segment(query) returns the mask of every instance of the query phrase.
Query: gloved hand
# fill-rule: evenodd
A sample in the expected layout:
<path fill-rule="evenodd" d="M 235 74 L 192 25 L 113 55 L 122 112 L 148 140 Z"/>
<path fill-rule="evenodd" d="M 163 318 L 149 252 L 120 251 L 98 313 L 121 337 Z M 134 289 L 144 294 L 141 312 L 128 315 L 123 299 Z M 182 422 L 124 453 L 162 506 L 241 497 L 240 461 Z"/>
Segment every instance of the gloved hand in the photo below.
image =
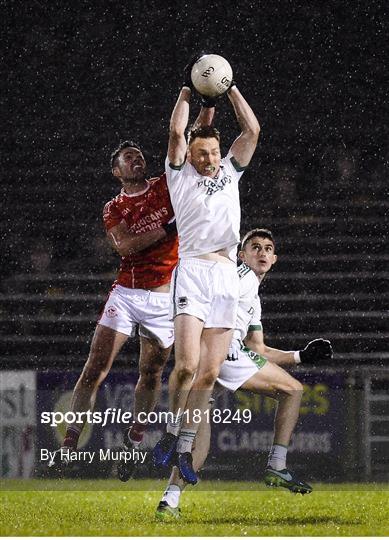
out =
<path fill-rule="evenodd" d="M 176 221 L 175 217 L 174 217 L 170 219 L 169 222 L 163 225 L 162 226 L 162 227 L 165 231 L 167 235 L 174 233 L 175 235 L 177 232 Z"/>
<path fill-rule="evenodd" d="M 312 341 L 308 343 L 304 349 L 299 351 L 299 354 L 301 362 L 313 363 L 318 360 L 327 360 L 333 358 L 333 352 L 332 347 L 330 341 L 320 338 Z"/>
<path fill-rule="evenodd" d="M 239 351 L 240 351 L 242 347 L 240 341 L 236 340 L 238 339 L 233 339 L 229 347 L 228 354 L 226 360 L 229 361 L 237 361 L 239 358 Z"/>
<path fill-rule="evenodd" d="M 233 78 L 231 82 L 231 83 L 227 91 L 225 92 L 227 93 L 233 88 L 231 87 L 237 86 L 237 84 L 235 80 Z"/>
<path fill-rule="evenodd" d="M 191 77 L 191 73 L 193 65 L 195 64 L 198 59 L 206 54 L 208 54 L 203 51 L 200 52 L 193 55 L 184 69 L 183 80 L 183 86 L 189 87 L 192 91 L 194 88 Z"/>

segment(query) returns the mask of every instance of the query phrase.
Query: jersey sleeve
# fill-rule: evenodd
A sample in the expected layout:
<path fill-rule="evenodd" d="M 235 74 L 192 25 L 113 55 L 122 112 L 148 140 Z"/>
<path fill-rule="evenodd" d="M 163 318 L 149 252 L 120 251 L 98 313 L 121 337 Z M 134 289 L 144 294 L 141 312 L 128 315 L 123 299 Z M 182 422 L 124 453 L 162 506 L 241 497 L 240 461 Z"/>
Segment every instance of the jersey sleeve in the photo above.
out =
<path fill-rule="evenodd" d="M 114 201 L 109 201 L 105 206 L 103 212 L 103 218 L 104 224 L 106 231 L 119 224 L 123 220 L 123 216 L 120 211 L 116 206 Z"/>
<path fill-rule="evenodd" d="M 262 330 L 261 313 L 261 305 L 259 297 L 257 296 L 255 300 L 254 306 L 254 311 L 248 327 L 248 332 Z"/>
<path fill-rule="evenodd" d="M 229 170 L 232 175 L 232 176 L 237 182 L 240 179 L 247 167 L 243 167 L 239 165 L 239 164 L 234 157 L 231 151 L 232 150 L 230 150 L 224 160 L 225 165 Z"/>
<path fill-rule="evenodd" d="M 168 185 L 176 180 L 180 176 L 182 175 L 182 172 L 185 167 L 187 167 L 187 161 L 184 161 L 182 165 L 178 166 L 171 164 L 168 157 L 166 157 L 165 164 L 165 169 L 167 181 Z"/>

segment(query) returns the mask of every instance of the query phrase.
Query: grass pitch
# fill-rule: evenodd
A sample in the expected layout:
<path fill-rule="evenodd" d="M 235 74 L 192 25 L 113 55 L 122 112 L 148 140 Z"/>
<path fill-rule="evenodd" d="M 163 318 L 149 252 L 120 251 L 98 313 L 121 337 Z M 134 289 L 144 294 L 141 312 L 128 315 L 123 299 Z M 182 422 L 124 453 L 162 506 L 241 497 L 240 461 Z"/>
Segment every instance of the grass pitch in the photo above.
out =
<path fill-rule="evenodd" d="M 0 532 L 2 536 L 368 536 L 385 536 L 389 530 L 389 485 L 354 484 L 314 485 L 314 493 L 305 496 L 293 495 L 282 489 L 257 490 L 258 484 L 228 482 L 218 483 L 204 482 L 198 487 L 188 489 L 181 499 L 182 518 L 175 523 L 159 523 L 153 516 L 166 482 L 132 481 L 124 485 L 112 480 L 98 481 L 48 481 L 31 480 L 24 482 L 3 482 L 0 500 Z"/>

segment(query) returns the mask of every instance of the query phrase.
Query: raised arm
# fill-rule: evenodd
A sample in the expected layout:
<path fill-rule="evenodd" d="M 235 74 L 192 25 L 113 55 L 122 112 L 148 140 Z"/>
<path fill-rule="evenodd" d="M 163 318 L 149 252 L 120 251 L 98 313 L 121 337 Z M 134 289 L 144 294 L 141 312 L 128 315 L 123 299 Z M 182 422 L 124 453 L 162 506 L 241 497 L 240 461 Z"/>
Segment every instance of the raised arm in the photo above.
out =
<path fill-rule="evenodd" d="M 168 154 L 169 162 L 175 166 L 180 166 L 185 161 L 187 148 L 187 142 L 185 136 L 185 131 L 187 127 L 189 118 L 189 105 L 191 94 L 191 89 L 185 85 L 181 90 L 171 116 L 169 137 Z M 197 127 L 211 125 L 214 117 L 215 110 L 214 106 L 206 105 L 201 107 L 200 112 L 192 127 Z"/>
<path fill-rule="evenodd" d="M 169 162 L 174 166 L 180 166 L 185 162 L 187 147 L 187 142 L 185 138 L 185 131 L 187 127 L 189 119 L 190 99 L 192 91 L 194 90 L 191 78 L 191 72 L 193 65 L 200 56 L 205 53 L 201 52 L 194 55 L 185 66 L 183 76 L 184 76 L 183 85 L 171 116 L 169 133 L 168 156 Z M 214 115 L 215 109 L 213 100 L 202 97 L 202 107 L 193 127 L 211 125 Z"/>
<path fill-rule="evenodd" d="M 260 128 L 258 121 L 252 109 L 235 85 L 233 85 L 227 94 L 229 99 L 233 106 L 237 120 L 241 128 L 242 132 L 233 143 L 231 147 L 231 151 L 235 159 L 241 167 L 246 167 L 249 163 L 255 150 L 259 136 Z"/>
<path fill-rule="evenodd" d="M 188 123 L 189 115 L 189 106 L 191 91 L 189 87 L 183 87 L 181 90 L 175 106 L 172 113 L 170 121 L 169 141 L 168 148 L 168 159 L 173 166 L 180 166 L 185 160 L 187 147 L 187 143 L 185 137 L 185 131 Z"/>
<path fill-rule="evenodd" d="M 199 127 L 208 126 L 212 125 L 213 120 L 215 112 L 215 108 L 214 104 L 210 105 L 209 104 L 204 105 L 204 97 L 202 101 L 202 106 L 200 110 L 199 114 L 194 123 L 191 129 L 195 129 Z"/>

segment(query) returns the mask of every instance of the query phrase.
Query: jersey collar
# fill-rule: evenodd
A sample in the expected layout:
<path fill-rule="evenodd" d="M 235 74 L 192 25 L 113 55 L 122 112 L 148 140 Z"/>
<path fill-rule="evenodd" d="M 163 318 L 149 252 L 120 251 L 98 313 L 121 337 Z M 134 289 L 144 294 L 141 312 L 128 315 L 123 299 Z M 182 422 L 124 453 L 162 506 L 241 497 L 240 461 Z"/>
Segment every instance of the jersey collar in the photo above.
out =
<path fill-rule="evenodd" d="M 124 186 L 121 190 L 121 195 L 132 198 L 137 197 L 144 194 L 145 193 L 150 189 L 150 184 L 146 179 L 147 185 L 147 187 L 143 190 L 135 193 L 129 194 L 126 191 L 125 193 Z"/>

